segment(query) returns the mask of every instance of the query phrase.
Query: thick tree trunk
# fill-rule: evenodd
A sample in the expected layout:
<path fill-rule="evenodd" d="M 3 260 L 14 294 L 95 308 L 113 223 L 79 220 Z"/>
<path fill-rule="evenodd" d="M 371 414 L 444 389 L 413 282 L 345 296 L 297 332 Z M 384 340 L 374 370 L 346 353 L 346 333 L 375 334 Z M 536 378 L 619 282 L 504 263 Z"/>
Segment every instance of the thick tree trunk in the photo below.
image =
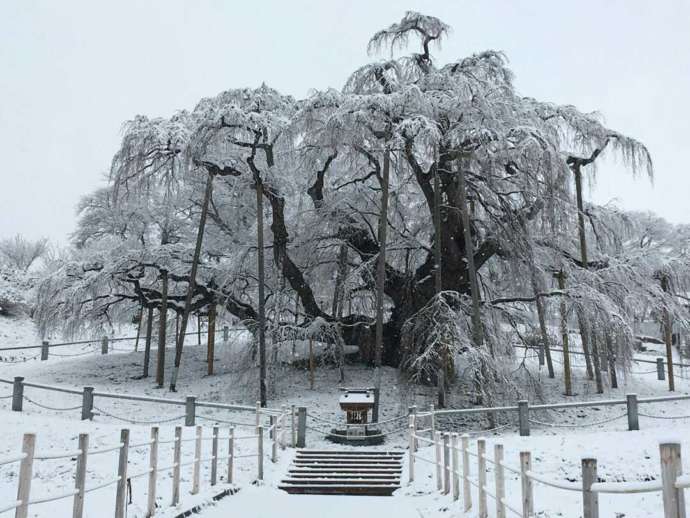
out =
<path fill-rule="evenodd" d="M 607 357 L 609 372 L 610 386 L 615 389 L 618 388 L 617 374 L 616 369 L 616 353 L 613 341 L 611 335 L 607 333 L 606 336 L 607 353 Z"/>
<path fill-rule="evenodd" d="M 158 347 L 156 377 L 156 382 L 159 388 L 163 388 L 164 382 L 166 344 L 167 324 L 167 308 L 168 302 L 167 298 L 168 290 L 168 272 L 165 270 L 161 270 L 161 301 L 159 311 L 159 322 Z"/>
<path fill-rule="evenodd" d="M 480 347 L 483 345 L 483 333 L 480 308 L 480 298 L 476 267 L 474 260 L 474 246 L 471 234 L 470 223 L 466 194 L 465 177 L 463 169 L 463 162 L 458 169 L 460 211 L 462 212 L 463 233 L 467 263 L 467 270 L 470 282 L 470 288 L 472 300 L 472 327 L 473 339 L 475 346 Z"/>

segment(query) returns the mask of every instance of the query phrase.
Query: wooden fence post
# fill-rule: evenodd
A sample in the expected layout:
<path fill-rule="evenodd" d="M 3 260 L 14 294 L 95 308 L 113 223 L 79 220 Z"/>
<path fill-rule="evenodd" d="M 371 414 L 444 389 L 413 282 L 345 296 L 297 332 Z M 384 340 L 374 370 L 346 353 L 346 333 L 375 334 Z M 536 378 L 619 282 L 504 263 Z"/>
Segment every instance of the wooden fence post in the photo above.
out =
<path fill-rule="evenodd" d="M 223 340 L 224 344 L 227 344 L 229 337 L 229 329 L 227 325 L 223 326 Z"/>
<path fill-rule="evenodd" d="M 528 477 L 527 473 L 531 470 L 531 453 L 528 451 L 522 451 L 520 454 L 521 478 L 522 500 L 522 517 L 527 518 L 533 516 L 534 509 L 533 486 L 532 480 Z"/>
<path fill-rule="evenodd" d="M 173 462 L 173 478 L 172 501 L 172 506 L 176 506 L 179 502 L 180 491 L 181 455 L 182 426 L 176 426 L 175 429 L 174 455 Z"/>
<path fill-rule="evenodd" d="M 291 438 L 291 447 L 295 449 L 297 441 L 296 418 L 296 409 L 295 405 L 291 405 L 290 416 Z"/>
<path fill-rule="evenodd" d="M 185 426 L 194 426 L 195 424 L 196 400 L 196 396 L 187 396 L 185 403 Z"/>
<path fill-rule="evenodd" d="M 269 420 L 270 426 L 269 439 L 272 439 L 271 450 L 271 462 L 276 464 L 277 460 L 277 443 L 278 429 L 277 431 L 279 421 L 276 416 L 270 415 Z"/>
<path fill-rule="evenodd" d="M 43 361 L 48 360 L 49 354 L 49 341 L 42 341 L 41 352 L 41 361 Z"/>
<path fill-rule="evenodd" d="M 637 396 L 636 394 L 627 394 L 626 397 L 627 414 L 628 426 L 629 431 L 634 431 L 639 430 L 638 405 Z"/>
<path fill-rule="evenodd" d="M 506 518 L 506 507 L 504 502 L 505 498 L 505 481 L 503 464 L 504 454 L 504 449 L 502 444 L 494 444 L 494 464 L 495 484 L 496 506 L 496 518 Z"/>
<path fill-rule="evenodd" d="M 418 406 L 414 405 L 410 407 L 412 416 L 412 423 L 414 427 L 414 435 L 417 435 L 418 426 L 417 411 L 417 407 Z M 416 438 L 414 440 L 414 451 L 416 452 L 418 449 L 418 442 Z"/>
<path fill-rule="evenodd" d="M 440 492 L 443 488 L 442 477 L 442 443 L 441 432 L 435 432 L 433 437 L 434 441 L 435 455 L 436 472 L 437 488 Z"/>
<path fill-rule="evenodd" d="M 287 425 L 286 420 L 288 416 L 288 409 L 287 405 L 282 405 L 281 407 L 282 413 L 281 411 L 280 422 L 281 423 L 280 430 L 280 449 L 285 451 L 286 447 L 286 441 L 287 443 L 286 437 Z"/>
<path fill-rule="evenodd" d="M 479 518 L 487 518 L 488 516 L 487 496 L 486 489 L 486 459 L 485 455 L 486 451 L 486 442 L 484 438 L 479 438 L 477 442 L 478 472 L 478 514 Z"/>
<path fill-rule="evenodd" d="M 255 415 L 256 427 L 262 426 L 261 425 L 261 405 L 260 401 L 257 401 L 256 404 Z"/>
<path fill-rule="evenodd" d="M 84 387 L 83 390 L 82 399 L 81 420 L 92 420 L 93 418 L 94 389 L 94 387 Z"/>
<path fill-rule="evenodd" d="M 676 489 L 676 479 L 682 474 L 682 463 L 680 443 L 662 443 L 660 446 L 660 457 L 663 498 L 664 518 L 686 518 L 684 495 L 684 489 Z"/>
<path fill-rule="evenodd" d="M 446 432 L 447 433 L 443 433 L 443 494 L 449 494 L 450 492 L 451 481 L 450 476 L 450 434 Z"/>
<path fill-rule="evenodd" d="M 462 471 L 463 481 L 463 490 L 464 508 L 465 512 L 469 511 L 472 507 L 471 488 L 469 480 L 470 472 L 469 438 L 469 434 L 464 434 L 461 436 L 462 450 L 462 459 L 463 467 Z"/>
<path fill-rule="evenodd" d="M 430 404 L 430 420 L 431 438 L 434 439 L 436 432 L 436 425 L 435 408 L 434 404 Z"/>
<path fill-rule="evenodd" d="M 297 442 L 297 448 L 304 448 L 306 445 L 306 425 L 307 411 L 306 407 L 298 407 L 298 419 Z"/>
<path fill-rule="evenodd" d="M 530 436 L 529 410 L 528 401 L 522 400 L 518 402 L 518 408 L 519 430 L 520 436 Z"/>
<path fill-rule="evenodd" d="M 27 518 L 28 514 L 28 504 L 30 496 L 32 477 L 32 470 L 35 447 L 36 437 L 33 433 L 23 434 L 22 449 L 24 457 L 21 461 L 18 481 L 17 498 L 19 505 L 16 509 L 15 514 L 15 518 Z"/>
<path fill-rule="evenodd" d="M 458 445 L 458 433 L 451 433 L 451 459 L 452 481 L 452 490 L 453 500 L 456 501 L 459 499 L 459 478 Z"/>
<path fill-rule="evenodd" d="M 200 485 L 200 469 L 201 465 L 202 443 L 202 426 L 196 426 L 195 445 L 194 457 L 193 466 L 193 480 L 191 494 L 198 494 Z"/>
<path fill-rule="evenodd" d="M 72 518 L 82 518 L 83 514 L 85 481 L 86 475 L 87 460 L 89 441 L 89 434 L 79 434 L 78 445 L 79 452 L 77 459 L 75 478 L 75 490 L 76 492 L 73 499 L 73 509 Z"/>
<path fill-rule="evenodd" d="M 211 473 L 211 486 L 215 486 L 217 482 L 218 451 L 219 426 L 214 426 L 212 430 L 212 450 Z"/>
<path fill-rule="evenodd" d="M 150 468 L 148 479 L 147 518 L 154 516 L 156 507 L 156 490 L 157 480 L 158 458 L 159 427 L 155 426 L 151 428 L 151 440 L 149 458 L 149 470 Z"/>
<path fill-rule="evenodd" d="M 657 379 L 662 381 L 665 380 L 665 374 L 664 359 L 660 357 L 656 359 L 657 373 Z"/>
<path fill-rule="evenodd" d="M 408 463 L 409 477 L 409 483 L 414 483 L 414 460 L 415 462 L 414 453 L 415 453 L 414 446 L 414 426 L 410 423 L 408 426 L 408 449 L 409 459 Z M 410 421 L 413 421 L 413 416 L 410 416 Z"/>
<path fill-rule="evenodd" d="M 228 465 L 227 482 L 232 485 L 233 482 L 233 474 L 234 452 L 234 429 L 232 426 L 229 431 L 228 448 Z"/>
<path fill-rule="evenodd" d="M 129 439 L 129 429 L 122 429 L 120 439 L 121 446 L 119 451 L 118 470 L 118 479 L 116 487 L 115 518 L 125 518 L 127 503 L 126 497 L 127 495 L 127 471 L 128 461 Z"/>
<path fill-rule="evenodd" d="M 598 493 L 591 491 L 591 485 L 597 482 L 597 461 L 593 458 L 583 458 L 581 462 L 582 470 L 582 482 L 583 504 L 583 518 L 599 518 Z"/>
<path fill-rule="evenodd" d="M 257 473 L 259 481 L 263 481 L 263 456 L 264 458 L 263 449 L 263 436 L 264 430 L 262 426 L 257 426 L 258 443 L 257 447 L 258 451 L 257 456 L 258 458 Z"/>
<path fill-rule="evenodd" d="M 101 340 L 101 354 L 103 355 L 107 355 L 109 351 L 109 340 L 107 336 L 103 336 Z"/>
<path fill-rule="evenodd" d="M 13 411 L 21 412 L 23 408 L 23 400 L 24 384 L 23 386 L 24 377 L 16 376 L 13 383 L 12 408 Z"/>

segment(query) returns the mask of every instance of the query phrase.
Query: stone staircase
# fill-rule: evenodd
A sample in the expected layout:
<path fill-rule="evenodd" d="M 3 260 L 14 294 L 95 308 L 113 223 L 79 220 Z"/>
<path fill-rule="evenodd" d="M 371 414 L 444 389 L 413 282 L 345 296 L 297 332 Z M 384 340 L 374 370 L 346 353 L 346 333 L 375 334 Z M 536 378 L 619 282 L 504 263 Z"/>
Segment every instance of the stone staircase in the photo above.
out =
<path fill-rule="evenodd" d="M 402 452 L 392 452 L 372 450 L 315 450 L 303 449 L 298 451 L 288 473 L 288 477 L 281 481 L 279 488 L 291 494 L 324 494 L 389 496 L 400 487 L 400 480 L 402 469 Z"/>

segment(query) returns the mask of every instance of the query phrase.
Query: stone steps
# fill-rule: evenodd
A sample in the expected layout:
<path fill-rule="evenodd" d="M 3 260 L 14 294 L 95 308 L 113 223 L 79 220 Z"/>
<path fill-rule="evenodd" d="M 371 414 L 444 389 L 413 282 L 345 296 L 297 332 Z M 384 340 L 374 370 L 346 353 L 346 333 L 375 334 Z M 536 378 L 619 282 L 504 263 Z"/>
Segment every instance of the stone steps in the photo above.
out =
<path fill-rule="evenodd" d="M 400 487 L 400 478 L 402 471 L 402 453 L 371 450 L 367 451 L 337 450 L 304 450 L 297 450 L 293 464 L 286 477 L 278 487 L 291 494 L 323 494 L 389 496 Z"/>

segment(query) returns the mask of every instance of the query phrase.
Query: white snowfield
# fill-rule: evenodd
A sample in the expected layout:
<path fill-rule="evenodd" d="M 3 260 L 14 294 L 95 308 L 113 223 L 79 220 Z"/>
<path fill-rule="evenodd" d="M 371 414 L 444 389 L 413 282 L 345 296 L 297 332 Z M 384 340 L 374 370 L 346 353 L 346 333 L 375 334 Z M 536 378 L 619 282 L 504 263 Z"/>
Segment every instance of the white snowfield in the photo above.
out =
<path fill-rule="evenodd" d="M 514 423 L 499 416 L 499 423 L 509 425 L 487 438 L 487 456 L 493 455 L 493 444 L 502 442 L 506 467 L 519 468 L 519 451 L 532 451 L 532 473 L 570 488 L 581 484 L 581 458 L 588 455 L 598 460 L 599 490 L 646 490 L 660 483 L 659 441 L 679 436 L 684 457 L 690 457 L 690 417 L 689 401 L 640 405 L 640 432 L 628 432 L 623 407 L 564 408 L 546 413 L 535 413 L 531 437 L 519 437 Z M 276 488 L 290 464 L 291 449 L 286 449 L 274 465 L 266 458 L 264 484 L 254 485 L 256 466 L 253 458 L 237 458 L 235 470 L 238 493 L 213 504 L 210 497 L 226 488 L 224 468 L 219 469 L 220 485 L 209 489 L 209 463 L 202 467 L 202 492 L 190 496 L 192 466 L 182 469 L 182 504 L 170 508 L 172 473 L 160 474 L 157 516 L 171 517 L 198 504 L 206 505 L 201 517 L 369 517 L 394 515 L 398 518 L 478 516 L 476 487 L 473 491 L 472 511 L 463 515 L 462 500 L 456 502 L 436 490 L 435 466 L 420 461 L 415 464 L 415 483 L 407 486 L 407 464 L 402 473 L 403 487 L 390 497 L 302 496 L 285 494 Z M 190 393 L 201 399 L 252 405 L 256 387 L 243 368 L 238 368 L 235 352 L 241 345 L 235 342 L 218 348 L 218 376 L 205 377 L 205 348 L 188 348 L 178 395 L 155 389 L 152 380 L 135 379 L 140 373 L 143 352 L 75 357 L 55 357 L 43 362 L 36 360 L 16 364 L 0 363 L 0 378 L 25 377 L 27 381 L 78 388 L 88 384 L 101 391 L 181 398 Z M 78 433 L 90 433 L 92 448 L 104 448 L 117 443 L 122 426 L 131 429 L 131 443 L 145 443 L 149 438 L 150 426 L 124 423 L 103 413 L 90 422 L 79 420 L 80 410 L 55 411 L 45 407 L 69 409 L 80 405 L 81 397 L 27 387 L 25 396 L 43 406 L 25 401 L 23 413 L 10 411 L 11 386 L 0 383 L 0 458 L 11 458 L 20 452 L 22 433 L 37 433 L 37 450 L 43 453 L 76 451 Z M 321 367 L 316 372 L 316 390 L 309 390 L 308 373 L 291 369 L 280 370 L 276 394 L 271 395 L 271 406 L 290 405 L 305 406 L 321 419 L 341 423 L 345 414 L 339 408 L 338 370 Z M 600 494 L 601 517 L 661 517 L 661 492 L 625 494 Z M 74 488 L 74 459 L 36 460 L 31 495 L 48 497 L 68 492 Z M 534 482 L 535 511 L 542 517 L 578 517 L 582 515 L 582 494 Z M 641 397 L 668 394 L 664 382 L 657 381 L 652 371 L 621 381 L 622 388 L 598 396 L 576 375 L 576 400 L 620 399 L 632 391 Z M 96 398 L 95 406 L 119 418 L 139 420 L 168 420 L 182 413 L 176 406 Z M 395 371 L 385 368 L 381 420 L 406 414 L 408 405 L 416 403 L 422 412 L 430 400 L 411 395 L 391 396 L 400 392 Z M 89 457 L 87 484 L 106 483 L 116 474 L 117 452 Z M 112 485 L 88 494 L 84 516 L 98 518 L 112 516 L 115 494 Z M 0 509 L 16 500 L 18 464 L 0 466 Z M 71 517 L 71 498 L 32 506 L 29 517 Z M 132 481 L 132 503 L 128 508 L 128 518 L 144 518 L 146 505 L 146 476 Z M 439 418 L 439 428 L 463 433 L 481 430 L 483 422 Z M 520 478 L 506 469 L 506 501 L 511 507 L 520 508 Z M 252 413 L 225 412 L 215 409 L 198 409 L 199 414 L 253 424 Z M 148 468 L 148 450 L 144 445 L 130 452 L 130 473 L 137 473 Z M 347 372 L 348 386 L 369 386 L 372 373 L 365 368 L 350 367 Z M 559 385 L 540 373 L 547 401 L 559 401 Z M 390 435 L 382 449 L 397 449 L 407 452 L 407 439 L 403 433 Z M 332 447 L 317 431 L 309 430 L 307 447 Z M 159 465 L 172 464 L 172 444 L 160 447 Z M 171 439 L 178 420 L 161 424 L 161 440 Z M 676 380 L 679 393 L 687 393 L 690 387 L 685 374 Z M 256 446 L 251 441 L 239 446 L 239 455 L 254 454 Z M 183 464 L 193 457 L 193 442 L 183 448 Z M 433 448 L 422 444 L 418 455 L 434 459 Z M 488 489 L 493 490 L 493 467 L 489 462 L 487 475 Z M 476 439 L 481 433 L 471 433 L 471 450 L 476 453 Z M 476 478 L 476 457 L 471 457 L 471 477 Z M 495 516 L 494 501 L 489 497 L 489 516 Z M 186 427 L 183 437 L 192 438 L 195 430 Z M 227 433 L 229 425 L 221 424 L 221 434 Z M 37 343 L 33 336 L 23 343 Z M 690 475 L 690 462 L 683 470 Z M 264 448 L 268 458 L 270 446 Z"/>

